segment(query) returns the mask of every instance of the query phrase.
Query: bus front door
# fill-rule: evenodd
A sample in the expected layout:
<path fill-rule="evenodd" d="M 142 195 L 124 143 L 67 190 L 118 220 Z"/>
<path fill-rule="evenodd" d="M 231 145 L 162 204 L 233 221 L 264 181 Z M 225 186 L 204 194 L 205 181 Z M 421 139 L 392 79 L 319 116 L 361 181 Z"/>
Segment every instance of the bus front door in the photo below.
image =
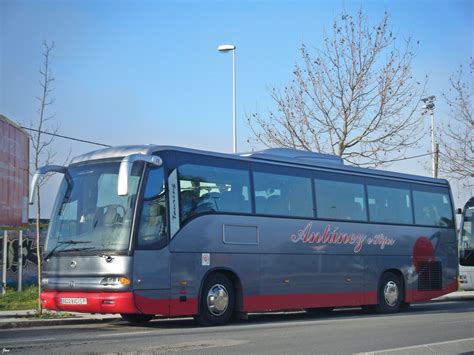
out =
<path fill-rule="evenodd" d="M 146 314 L 169 315 L 170 272 L 170 260 L 169 247 L 158 250 L 136 250 L 134 253 L 134 261 L 133 284 L 135 303 L 136 307 L 142 312 Z"/>
<path fill-rule="evenodd" d="M 154 167 L 148 171 L 144 190 L 137 234 L 135 245 L 133 268 L 133 287 L 136 307 L 142 312 L 146 314 L 169 315 L 170 275 L 170 254 L 167 242 L 167 211 L 166 204 L 165 183 L 163 167 Z"/>

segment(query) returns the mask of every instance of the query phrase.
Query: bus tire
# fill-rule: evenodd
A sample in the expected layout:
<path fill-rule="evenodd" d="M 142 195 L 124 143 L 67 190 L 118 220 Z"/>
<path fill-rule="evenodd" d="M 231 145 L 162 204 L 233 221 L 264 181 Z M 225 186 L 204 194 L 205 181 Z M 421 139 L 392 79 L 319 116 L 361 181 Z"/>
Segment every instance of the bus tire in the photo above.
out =
<path fill-rule="evenodd" d="M 146 323 L 155 317 L 153 316 L 155 315 L 137 314 L 121 314 L 122 319 L 130 323 L 135 324 L 142 324 Z"/>
<path fill-rule="evenodd" d="M 375 311 L 382 314 L 395 313 L 399 311 L 403 298 L 403 289 L 401 280 L 398 276 L 391 272 L 386 272 L 382 277 L 378 291 L 378 303 L 375 307 Z"/>
<path fill-rule="evenodd" d="M 230 280 L 225 275 L 218 273 L 216 273 L 209 276 L 204 283 L 201 294 L 198 314 L 195 318 L 198 323 L 205 326 L 213 326 L 222 325 L 228 323 L 233 315 L 235 303 L 235 298 L 234 287 Z"/>

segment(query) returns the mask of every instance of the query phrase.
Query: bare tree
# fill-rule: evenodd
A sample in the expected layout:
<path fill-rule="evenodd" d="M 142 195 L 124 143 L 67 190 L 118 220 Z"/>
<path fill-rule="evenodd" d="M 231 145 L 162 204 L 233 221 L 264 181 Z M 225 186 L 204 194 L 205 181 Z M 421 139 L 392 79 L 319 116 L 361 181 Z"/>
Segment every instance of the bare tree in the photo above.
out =
<path fill-rule="evenodd" d="M 472 78 L 474 67 L 474 61 L 471 57 L 470 66 L 470 82 L 466 83 L 463 79 L 463 69 L 462 64 L 459 68 L 450 78 L 450 88 L 448 92 L 443 95 L 450 108 L 451 118 L 454 122 L 442 127 L 442 134 L 440 140 L 440 170 L 448 177 L 462 182 L 464 186 L 470 187 L 474 187 L 474 120 L 472 114 Z"/>
<path fill-rule="evenodd" d="M 56 134 L 59 128 L 50 128 L 50 121 L 54 118 L 54 114 L 48 113 L 50 106 L 54 104 L 54 100 L 51 96 L 53 89 L 52 85 L 55 79 L 52 74 L 51 69 L 51 54 L 54 48 L 54 42 L 49 43 L 45 41 L 43 43 L 43 63 L 39 70 L 40 78 L 39 83 L 41 90 L 40 96 L 36 97 L 39 102 L 38 115 L 36 122 L 31 124 L 32 131 L 31 138 L 33 154 L 33 159 L 32 164 L 35 172 L 41 166 L 50 164 L 54 158 L 55 155 L 50 148 L 55 136 L 51 135 L 46 136 L 42 132 L 47 132 Z M 41 209 L 40 190 L 46 180 L 43 176 L 38 184 L 35 191 L 36 199 L 36 240 L 38 273 L 38 313 L 42 315 L 42 308 L 40 299 L 42 280 L 41 272 L 42 268 L 42 258 L 40 244 L 40 227 Z"/>
<path fill-rule="evenodd" d="M 360 10 L 355 17 L 343 12 L 339 21 L 334 19 L 331 36 L 325 35 L 323 48 L 311 52 L 304 43 L 301 48 L 302 64 L 295 65 L 292 82 L 281 91 L 273 87 L 270 91 L 277 108 L 266 116 L 255 113 L 246 116 L 253 134 L 253 140 L 269 147 L 284 147 L 336 154 L 353 164 L 361 166 L 380 166 L 403 158 L 407 148 L 415 147 L 424 133 L 422 129 L 422 117 L 417 111 L 420 98 L 424 95 L 426 76 L 421 83 L 412 78 L 411 66 L 417 44 L 413 44 L 411 38 L 405 39 L 401 50 L 396 47 L 397 40 L 388 25 L 389 17 L 386 12 L 377 25 L 370 27 L 364 13 Z"/>

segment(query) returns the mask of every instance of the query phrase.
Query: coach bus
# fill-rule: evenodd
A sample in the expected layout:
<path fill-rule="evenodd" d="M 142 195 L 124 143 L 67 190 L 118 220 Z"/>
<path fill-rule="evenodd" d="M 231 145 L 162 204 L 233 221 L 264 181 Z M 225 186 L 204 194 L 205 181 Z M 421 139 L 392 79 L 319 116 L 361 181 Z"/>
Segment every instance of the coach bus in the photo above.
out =
<path fill-rule="evenodd" d="M 474 197 L 471 197 L 465 205 L 462 211 L 461 224 L 459 242 L 459 285 L 461 290 L 474 290 L 474 233 L 473 229 L 474 213 Z"/>
<path fill-rule="evenodd" d="M 134 323 L 147 322 L 155 316 L 193 316 L 202 325 L 222 325 L 234 317 L 245 318 L 248 313 L 283 310 L 329 311 L 335 308 L 360 306 L 383 313 L 393 313 L 413 302 L 427 300 L 457 290 L 458 275 L 458 248 L 450 187 L 446 180 L 348 166 L 338 157 L 289 149 L 271 149 L 245 154 L 224 154 L 167 146 L 144 145 L 107 148 L 76 157 L 69 166 L 45 166 L 37 172 L 33 187 L 41 174 L 56 172 L 64 175 L 56 200 L 45 246 L 41 301 L 44 309 L 94 313 L 115 313 Z"/>

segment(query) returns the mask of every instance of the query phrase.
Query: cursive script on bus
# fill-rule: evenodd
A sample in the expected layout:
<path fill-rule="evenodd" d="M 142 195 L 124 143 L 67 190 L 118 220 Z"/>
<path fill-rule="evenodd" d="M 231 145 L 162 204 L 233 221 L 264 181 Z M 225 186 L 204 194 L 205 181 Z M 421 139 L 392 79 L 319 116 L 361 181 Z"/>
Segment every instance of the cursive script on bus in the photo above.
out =
<path fill-rule="evenodd" d="M 328 224 L 325 227 L 323 231 L 312 231 L 312 223 L 310 223 L 303 229 L 298 230 L 297 234 L 293 234 L 291 237 L 291 241 L 295 243 L 302 242 L 300 243 L 330 245 L 354 245 L 354 253 L 360 253 L 365 244 L 366 245 L 378 246 L 382 251 L 387 246 L 392 246 L 395 244 L 396 240 L 381 233 L 370 237 L 362 233 L 347 232 L 339 231 L 339 227 Z"/>

